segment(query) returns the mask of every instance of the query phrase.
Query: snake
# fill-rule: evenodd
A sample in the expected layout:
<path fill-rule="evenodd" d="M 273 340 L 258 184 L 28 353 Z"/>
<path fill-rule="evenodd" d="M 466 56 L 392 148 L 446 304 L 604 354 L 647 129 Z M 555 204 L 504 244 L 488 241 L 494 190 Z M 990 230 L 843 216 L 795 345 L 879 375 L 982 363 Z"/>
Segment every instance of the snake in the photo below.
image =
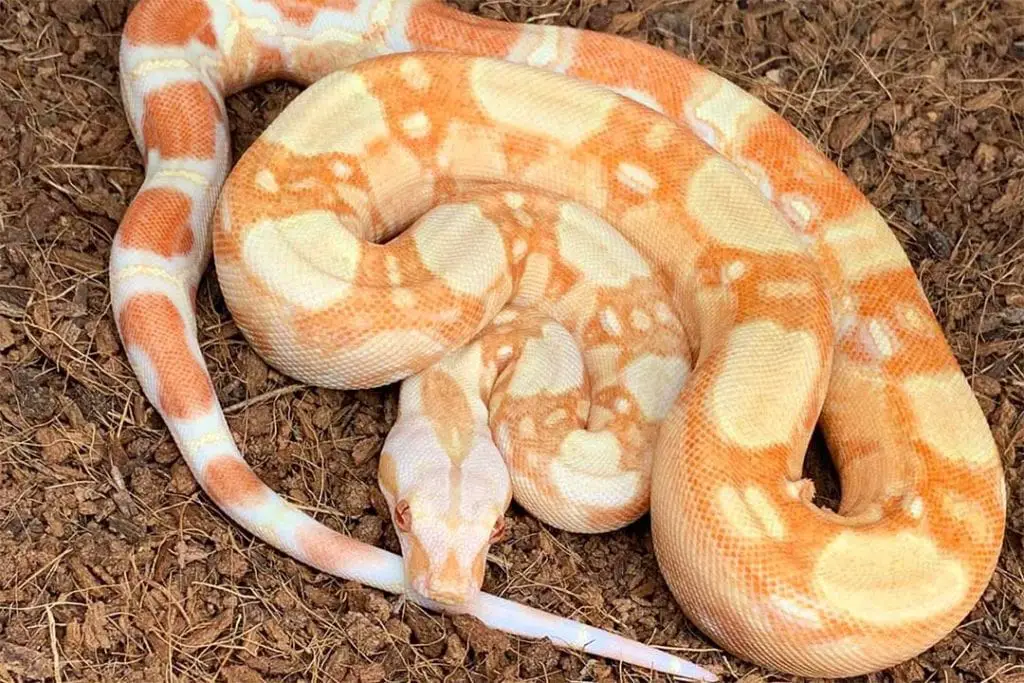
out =
<path fill-rule="evenodd" d="M 482 591 L 489 549 L 509 534 L 504 518 L 513 500 L 545 524 L 577 534 L 620 530 L 647 514 L 659 572 L 685 616 L 724 650 L 760 667 L 801 676 L 846 677 L 891 667 L 928 649 L 956 628 L 978 601 L 994 571 L 1004 535 L 1007 483 L 991 430 L 899 240 L 880 213 L 846 175 L 780 114 L 724 77 L 668 50 L 601 32 L 482 18 L 436 0 L 140 0 L 124 24 L 120 53 L 121 99 L 146 172 L 113 237 L 109 271 L 113 316 L 130 365 L 203 491 L 235 523 L 290 557 L 338 577 L 408 596 L 431 609 L 472 614 L 491 627 L 698 680 L 716 680 L 714 673 L 656 648 Z M 195 295 L 211 257 L 229 313 L 248 343 L 269 365 L 300 382 L 342 391 L 401 383 L 397 417 L 382 446 L 377 476 L 401 547 L 401 556 L 333 531 L 262 483 L 233 441 L 198 342 Z M 234 163 L 225 97 L 274 78 L 305 86 Z M 836 510 L 820 505 L 802 466 L 812 434 L 821 427 L 843 491 Z"/>

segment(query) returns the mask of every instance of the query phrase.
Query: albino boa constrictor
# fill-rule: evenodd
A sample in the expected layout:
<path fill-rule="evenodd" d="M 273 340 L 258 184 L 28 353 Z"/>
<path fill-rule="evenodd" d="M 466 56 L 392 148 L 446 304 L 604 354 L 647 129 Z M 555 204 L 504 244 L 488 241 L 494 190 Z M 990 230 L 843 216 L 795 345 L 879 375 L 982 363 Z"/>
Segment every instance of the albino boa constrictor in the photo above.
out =
<path fill-rule="evenodd" d="M 205 492 L 240 525 L 294 558 L 341 577 L 411 596 L 429 607 L 472 613 L 493 627 L 686 676 L 715 680 L 711 673 L 647 646 L 479 593 L 485 559 L 511 495 L 546 523 L 583 533 L 619 528 L 649 510 L 659 567 L 684 613 L 723 648 L 766 667 L 808 676 L 847 676 L 891 666 L 929 647 L 955 627 L 974 605 L 992 574 L 1001 544 L 1006 502 L 1001 462 L 983 414 L 958 366 L 899 243 L 863 195 L 799 133 L 755 98 L 687 60 L 623 38 L 559 27 L 514 25 L 475 18 L 431 0 L 141 0 L 126 22 L 121 53 L 122 94 L 134 134 L 146 158 L 146 180 L 123 219 L 111 253 L 111 291 L 117 324 L 133 367 Z M 379 477 L 402 542 L 405 560 L 327 529 L 287 504 L 256 478 L 232 441 L 198 346 L 193 296 L 212 249 L 226 302 L 247 339 L 270 364 L 301 381 L 334 388 L 370 387 L 403 380 L 399 417 L 383 448 Z M 246 152 L 230 175 L 225 95 L 277 76 L 311 84 Z M 819 416 L 844 489 L 839 514 L 816 507 L 800 464 Z"/>

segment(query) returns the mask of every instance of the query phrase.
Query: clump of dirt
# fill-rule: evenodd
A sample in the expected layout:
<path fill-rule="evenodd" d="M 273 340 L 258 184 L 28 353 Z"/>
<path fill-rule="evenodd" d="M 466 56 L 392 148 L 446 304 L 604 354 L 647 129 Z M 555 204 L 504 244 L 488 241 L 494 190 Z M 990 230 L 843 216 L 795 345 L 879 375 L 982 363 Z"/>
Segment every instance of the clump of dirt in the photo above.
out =
<path fill-rule="evenodd" d="M 298 564 L 239 531 L 202 495 L 131 373 L 111 320 L 106 268 L 112 234 L 142 179 L 142 168 L 119 101 L 117 51 L 127 0 L 7 0 L 0 10 L 0 680 L 222 680 L 232 683 L 265 681 L 502 680 L 635 680 L 647 673 L 486 630 L 470 619 L 441 617 L 364 587 L 345 584 Z M 524 2 L 460 0 L 464 9 L 498 19 L 578 26 L 643 40 L 699 61 L 764 99 L 829 154 L 873 200 L 897 232 L 993 427 L 1008 473 L 1010 510 L 1004 551 L 992 584 L 962 627 L 917 659 L 864 681 L 1021 681 L 1024 603 L 1022 450 L 1024 291 L 1024 7 L 1013 1 L 835 0 L 831 3 L 688 0 L 555 0 Z M 398 545 L 376 482 L 377 453 L 395 414 L 395 389 L 344 393 L 300 387 L 266 366 L 247 346 L 228 315 L 211 272 L 198 296 L 201 343 L 232 428 L 248 459 L 268 484 L 342 531 L 397 552 Z M 619 533 L 590 538 L 550 530 L 514 509 L 509 536 L 488 568 L 486 590 L 636 638 L 675 648 L 731 679 L 764 680 L 769 675 L 718 650 L 681 616 L 657 570 L 645 520 Z M 298 87 L 274 82 L 236 95 L 228 103 L 237 156 L 298 92 Z"/>

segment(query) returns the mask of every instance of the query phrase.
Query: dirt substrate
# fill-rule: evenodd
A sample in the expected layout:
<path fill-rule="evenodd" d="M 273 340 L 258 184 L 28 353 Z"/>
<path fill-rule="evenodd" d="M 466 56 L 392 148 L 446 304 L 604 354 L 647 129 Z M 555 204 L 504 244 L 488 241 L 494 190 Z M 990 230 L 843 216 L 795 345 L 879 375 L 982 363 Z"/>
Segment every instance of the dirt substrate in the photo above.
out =
<path fill-rule="evenodd" d="M 124 0 L 0 0 L 0 681 L 283 681 L 482 680 L 647 680 L 648 673 L 490 632 L 471 621 L 431 615 L 390 596 L 332 579 L 293 562 L 240 532 L 203 497 L 127 366 L 110 315 L 106 265 L 112 234 L 143 176 L 120 104 L 116 66 L 119 35 L 127 10 Z M 649 41 L 702 62 L 768 101 L 836 160 L 883 211 L 905 246 L 995 431 L 1009 477 L 1009 527 L 1001 561 L 990 588 L 960 629 L 914 661 L 869 678 L 874 681 L 1024 681 L 1024 605 L 1022 449 L 1024 289 L 1024 6 L 1010 2 L 837 0 L 824 8 L 813 2 L 607 1 L 513 3 L 496 0 L 470 9 L 490 17 L 580 26 Z M 248 459 L 271 486 L 356 538 L 399 550 L 376 482 L 377 453 L 396 410 L 394 389 L 349 394 L 296 387 L 263 364 L 247 347 L 226 311 L 212 276 L 199 292 L 201 341 L 221 399 Z M 681 616 L 657 571 L 646 522 L 609 536 L 590 538 L 549 530 L 514 509 L 509 540 L 495 550 L 485 584 L 491 592 L 681 651 L 735 681 L 781 680 L 719 651 Z M 245 148 L 299 90 L 275 82 L 230 99 L 236 154 Z"/>

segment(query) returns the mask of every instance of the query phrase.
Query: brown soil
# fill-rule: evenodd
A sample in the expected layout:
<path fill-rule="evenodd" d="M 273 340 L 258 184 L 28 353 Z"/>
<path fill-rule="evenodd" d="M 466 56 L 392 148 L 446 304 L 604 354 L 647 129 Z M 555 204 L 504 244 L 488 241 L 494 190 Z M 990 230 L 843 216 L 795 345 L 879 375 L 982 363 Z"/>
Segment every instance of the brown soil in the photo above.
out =
<path fill-rule="evenodd" d="M 0 5 L 0 594 L 0 681 L 222 680 L 232 683 L 264 681 L 499 680 L 643 680 L 646 672 L 490 632 L 469 621 L 428 614 L 389 595 L 335 580 L 302 566 L 240 532 L 201 494 L 131 373 L 112 324 L 105 269 L 112 236 L 143 175 L 118 98 L 117 51 L 127 0 L 1 0 Z M 918 659 L 872 677 L 872 681 L 1024 681 L 1024 602 L 1022 445 L 1024 292 L 1024 5 L 1007 0 L 834 0 L 826 9 L 811 1 L 612 0 L 467 3 L 467 9 L 512 21 L 536 20 L 620 33 L 693 57 L 762 97 L 824 149 L 863 188 L 891 222 L 910 257 L 992 424 L 1009 474 L 1010 509 L 1004 553 L 990 589 L 958 630 Z M 246 455 L 268 484 L 363 541 L 399 550 L 376 481 L 377 453 L 395 412 L 395 391 L 337 393 L 295 386 L 257 359 L 233 326 L 211 275 L 199 292 L 201 339 L 218 391 Z M 553 531 L 513 510 L 510 541 L 497 548 L 485 582 L 491 592 L 676 649 L 734 680 L 781 680 L 719 651 L 681 616 L 657 571 L 646 521 L 617 534 L 591 538 Z M 248 145 L 299 89 L 277 82 L 230 99 L 236 154 Z"/>

